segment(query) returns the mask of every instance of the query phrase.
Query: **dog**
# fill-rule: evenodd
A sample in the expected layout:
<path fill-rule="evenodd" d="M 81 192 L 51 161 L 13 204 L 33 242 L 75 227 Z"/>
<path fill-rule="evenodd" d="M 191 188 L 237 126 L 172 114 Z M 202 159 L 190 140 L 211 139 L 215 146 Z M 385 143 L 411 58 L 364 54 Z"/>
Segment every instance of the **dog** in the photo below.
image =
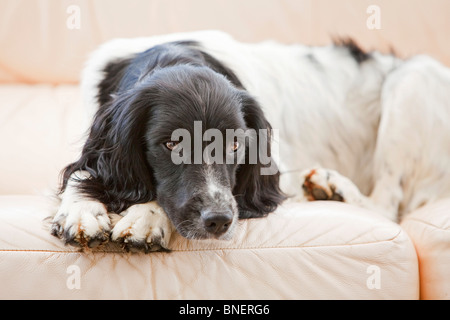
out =
<path fill-rule="evenodd" d="M 89 130 L 80 158 L 63 169 L 59 208 L 52 221 L 52 234 L 71 244 L 84 247 L 95 247 L 110 240 L 121 243 L 127 250 L 148 252 L 167 249 L 171 233 L 175 230 L 189 239 L 231 239 L 239 219 L 264 217 L 286 201 L 335 200 L 371 209 L 397 222 L 406 214 L 428 203 L 450 196 L 450 70 L 429 56 L 418 56 L 404 60 L 390 54 L 364 51 L 351 39 L 337 40 L 329 46 L 317 47 L 279 44 L 271 41 L 249 44 L 239 42 L 221 31 L 203 31 L 145 38 L 115 39 L 103 45 L 93 53 L 85 68 L 81 83 L 87 108 Z M 205 133 L 216 129 L 214 154 L 202 158 L 213 139 Z M 221 140 L 217 133 L 224 135 L 229 129 L 239 133 Z M 173 135 L 179 129 L 188 136 Z"/>

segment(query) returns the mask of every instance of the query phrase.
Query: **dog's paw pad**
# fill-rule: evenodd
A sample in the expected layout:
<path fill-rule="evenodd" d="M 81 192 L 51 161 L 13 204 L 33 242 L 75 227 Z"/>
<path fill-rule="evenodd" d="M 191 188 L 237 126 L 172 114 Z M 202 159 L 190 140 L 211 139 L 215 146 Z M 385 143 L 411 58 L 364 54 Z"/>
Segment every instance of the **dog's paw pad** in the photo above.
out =
<path fill-rule="evenodd" d="M 112 231 L 111 238 L 114 241 L 120 243 L 125 250 L 129 252 L 139 252 L 168 251 L 167 247 L 170 239 L 171 231 L 171 225 L 166 213 L 157 205 L 152 202 L 145 204 L 138 204 L 131 207 L 122 213 L 123 217 L 116 223 Z"/>

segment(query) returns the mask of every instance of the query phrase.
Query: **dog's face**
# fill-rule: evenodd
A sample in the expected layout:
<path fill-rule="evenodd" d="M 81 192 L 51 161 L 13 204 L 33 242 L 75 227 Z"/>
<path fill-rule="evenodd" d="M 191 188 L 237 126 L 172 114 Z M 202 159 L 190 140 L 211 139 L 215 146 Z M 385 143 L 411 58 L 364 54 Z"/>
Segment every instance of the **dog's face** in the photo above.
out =
<path fill-rule="evenodd" d="M 150 113 L 146 135 L 147 153 L 147 160 L 152 168 L 157 199 L 180 234 L 188 238 L 215 238 L 226 239 L 231 235 L 239 214 L 238 206 L 232 192 L 236 182 L 236 170 L 242 154 L 240 150 L 244 150 L 243 140 L 236 137 L 227 139 L 227 130 L 247 129 L 242 110 L 242 99 L 239 91 L 235 88 L 223 77 L 207 70 L 190 70 L 186 72 L 177 69 L 175 78 L 170 69 L 165 75 L 161 73 L 155 93 L 159 101 L 153 105 Z M 220 136 L 220 142 L 206 136 L 204 132 L 211 132 L 211 128 Z M 176 132 L 184 133 L 182 137 L 173 138 Z M 213 144 L 216 148 L 208 152 Z M 207 158 L 211 153 L 214 158 Z"/>
<path fill-rule="evenodd" d="M 183 65 L 156 69 L 135 85 L 131 85 L 101 108 L 96 115 L 80 160 L 66 168 L 63 176 L 66 183 L 73 172 L 81 169 L 89 172 L 92 178 L 80 182 L 79 187 L 84 193 L 106 205 L 109 212 L 120 212 L 135 204 L 157 200 L 165 211 L 180 234 L 185 237 L 200 239 L 208 238 L 227 239 L 231 237 L 238 218 L 262 217 L 273 211 L 285 198 L 279 187 L 279 174 L 277 170 L 268 175 L 261 172 L 274 164 L 261 161 L 259 148 L 252 148 L 256 144 L 270 153 L 270 139 L 259 133 L 272 129 L 258 104 L 246 91 L 235 87 L 223 76 L 206 67 Z M 254 136 L 247 137 L 248 130 L 253 130 Z M 230 129 L 234 135 L 227 135 Z"/>

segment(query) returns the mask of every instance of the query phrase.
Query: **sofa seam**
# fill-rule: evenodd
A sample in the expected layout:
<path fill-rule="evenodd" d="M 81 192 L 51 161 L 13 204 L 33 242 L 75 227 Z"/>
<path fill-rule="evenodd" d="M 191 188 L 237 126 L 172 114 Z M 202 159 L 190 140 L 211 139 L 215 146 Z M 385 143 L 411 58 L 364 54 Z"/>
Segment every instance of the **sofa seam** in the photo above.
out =
<path fill-rule="evenodd" d="M 193 252 L 216 251 L 226 251 L 249 250 L 279 249 L 301 249 L 318 248 L 341 247 L 349 247 L 365 245 L 371 245 L 378 244 L 395 241 L 402 233 L 406 233 L 402 228 L 398 233 L 391 238 L 383 240 L 352 244 L 328 245 L 316 245 L 304 246 L 300 245 L 294 246 L 275 246 L 253 247 L 231 247 L 196 249 L 189 249 L 181 250 L 177 249 L 173 250 L 170 250 L 170 252 Z M 59 251 L 55 250 L 35 249 L 0 249 L 0 252 L 24 252 L 47 253 L 65 253 L 88 254 L 112 253 L 125 254 L 129 253 L 122 251 L 93 251 L 89 252 L 77 251 L 71 251 L 65 250 Z"/>

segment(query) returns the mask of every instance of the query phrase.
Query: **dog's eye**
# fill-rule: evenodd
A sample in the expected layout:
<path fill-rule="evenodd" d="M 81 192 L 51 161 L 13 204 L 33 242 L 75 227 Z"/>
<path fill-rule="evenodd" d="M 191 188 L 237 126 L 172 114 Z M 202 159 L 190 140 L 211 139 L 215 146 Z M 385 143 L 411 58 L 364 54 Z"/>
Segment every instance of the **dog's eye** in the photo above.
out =
<path fill-rule="evenodd" d="M 180 143 L 178 142 L 171 141 L 164 143 L 165 147 L 170 150 L 171 150 L 171 151 L 175 149 L 175 147 Z"/>
<path fill-rule="evenodd" d="M 240 145 L 238 141 L 235 141 L 232 147 L 232 152 L 235 152 L 239 149 Z"/>

